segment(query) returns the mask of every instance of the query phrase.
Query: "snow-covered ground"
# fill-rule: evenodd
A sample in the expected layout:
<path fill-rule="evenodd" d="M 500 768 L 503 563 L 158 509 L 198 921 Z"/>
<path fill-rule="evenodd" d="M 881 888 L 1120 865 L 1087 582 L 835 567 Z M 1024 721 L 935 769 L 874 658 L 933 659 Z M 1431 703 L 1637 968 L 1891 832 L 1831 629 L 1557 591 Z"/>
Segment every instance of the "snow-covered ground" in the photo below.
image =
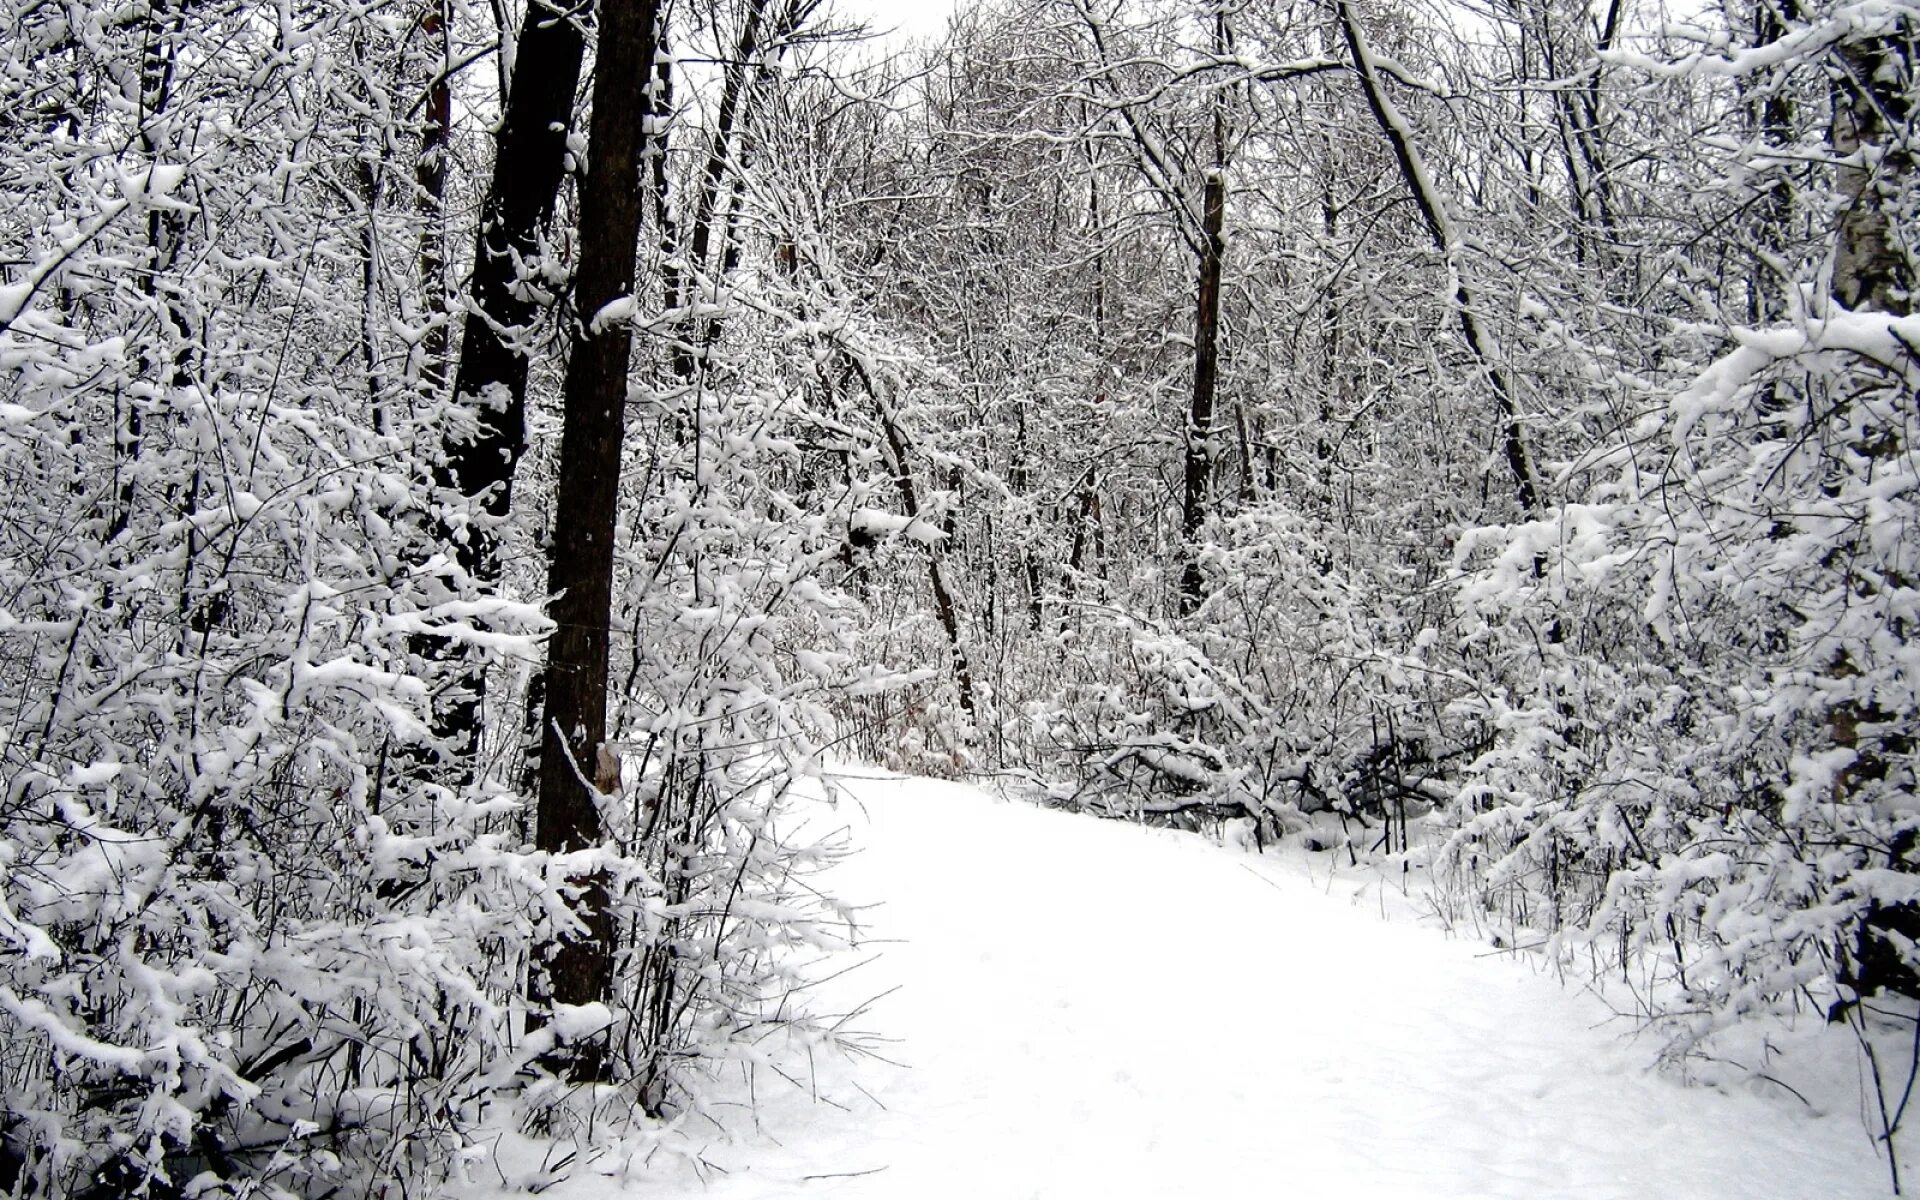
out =
<path fill-rule="evenodd" d="M 1379 887 L 1301 856 L 1259 857 L 1184 835 L 1048 812 L 945 782 L 852 777 L 840 807 L 863 851 L 835 869 L 833 884 L 845 899 L 884 902 L 868 914 L 867 964 L 831 984 L 842 1003 L 888 991 L 860 1019 L 901 1063 L 821 1064 L 802 1089 L 760 1089 L 761 1128 L 740 1137 L 711 1133 L 697 1166 L 656 1161 L 624 1181 L 582 1174 L 548 1194 L 567 1198 L 828 1196 L 841 1200 L 1193 1197 L 1845 1200 L 1887 1194 L 1885 1173 L 1853 1108 L 1817 1117 L 1790 1098 L 1682 1085 L 1646 1068 L 1655 1051 L 1598 1001 L 1472 941 L 1408 918 L 1384 919 Z M 706 1138 L 691 1121 L 679 1136 Z"/>

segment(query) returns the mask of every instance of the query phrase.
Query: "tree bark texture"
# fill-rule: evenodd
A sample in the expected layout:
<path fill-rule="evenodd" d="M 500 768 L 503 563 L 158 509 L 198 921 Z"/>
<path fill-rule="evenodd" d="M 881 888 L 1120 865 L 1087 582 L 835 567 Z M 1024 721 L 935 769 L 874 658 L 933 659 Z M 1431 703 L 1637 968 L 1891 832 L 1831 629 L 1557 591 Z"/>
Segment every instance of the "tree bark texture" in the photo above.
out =
<path fill-rule="evenodd" d="M 586 43 L 578 21 L 537 0 L 530 6 L 518 40 L 512 87 L 497 140 L 496 167 L 483 207 L 471 287 L 474 306 L 464 325 L 454 390 L 456 401 L 476 407 L 479 424 L 478 437 L 448 445 L 438 483 L 478 502 L 480 512 L 492 519 L 506 516 L 512 472 L 525 445 L 525 401 L 530 359 L 520 338 L 539 310 L 535 299 L 517 286 L 520 264 L 538 257 L 541 235 L 552 217 L 564 172 L 566 141 Z M 465 540 L 454 544 L 456 558 L 476 579 L 491 580 L 499 573 L 491 534 L 470 529 Z"/>
<path fill-rule="evenodd" d="M 1835 184 L 1842 206 L 1837 216 L 1832 287 L 1833 297 L 1849 308 L 1905 315 L 1911 312 L 1916 283 L 1912 232 L 1903 239 L 1898 226 L 1903 201 L 1915 173 L 1914 152 L 1899 131 L 1911 128 L 1916 50 L 1920 32 L 1911 21 L 1897 35 L 1863 40 L 1841 46 L 1837 54 L 1841 70 L 1833 92 L 1832 149 L 1846 157 L 1836 171 Z"/>
<path fill-rule="evenodd" d="M 1833 179 L 1840 206 L 1834 218 L 1831 296 L 1846 308 L 1900 317 L 1912 314 L 1916 280 L 1912 231 L 1900 228 L 1901 215 L 1915 185 L 1916 161 L 1904 132 L 1912 127 L 1916 50 L 1920 30 L 1909 20 L 1892 35 L 1843 44 L 1835 54 L 1841 67 L 1832 92 L 1831 146 L 1842 157 Z M 1829 1016 L 1836 1019 L 1861 998 L 1881 989 L 1910 997 L 1920 996 L 1920 976 L 1899 944 L 1920 934 L 1920 904 L 1871 904 L 1844 946 L 1837 978 L 1854 996 L 1836 1003 Z M 1872 732 L 1898 727 L 1876 698 L 1843 700 L 1831 709 L 1826 722 L 1833 745 L 1853 752 L 1854 760 L 1835 780 L 1836 797 L 1848 795 L 1867 784 L 1885 781 L 1898 759 L 1887 752 L 1903 736 Z M 1920 871 L 1915 832 L 1909 828 L 1893 837 L 1884 848 L 1884 867 L 1907 875 Z M 1905 452 L 1897 426 L 1877 448 L 1869 437 L 1854 442 L 1864 457 L 1889 457 Z M 1867 573 L 1847 570 L 1847 592 L 1865 596 L 1878 594 L 1887 582 Z M 1827 677 L 1843 682 L 1861 673 L 1848 651 L 1842 649 L 1826 666 Z M 1835 549 L 1836 562 L 1872 561 L 1872 556 L 1858 553 L 1860 534 Z"/>
<path fill-rule="evenodd" d="M 1203 220 L 1194 339 L 1195 362 L 1192 395 L 1187 416 L 1183 479 L 1182 540 L 1186 556 L 1180 581 L 1179 608 L 1182 615 L 1190 615 L 1198 608 L 1203 597 L 1200 533 L 1208 514 L 1215 454 L 1214 415 L 1218 370 L 1218 341 L 1221 284 L 1225 253 L 1224 220 L 1226 186 L 1223 167 L 1216 165 L 1206 176 L 1203 195 Z"/>
<path fill-rule="evenodd" d="M 540 850 L 561 853 L 594 847 L 604 838 L 599 800 L 618 783 L 617 762 L 605 746 L 614 543 L 632 329 L 629 318 L 600 319 L 607 305 L 633 295 L 642 193 L 638 174 L 645 135 L 642 91 L 650 78 L 657 33 L 657 0 L 602 0 L 587 173 L 580 187 L 579 262 L 573 295 L 578 322 L 563 389 L 564 418 L 549 563 L 550 613 L 557 627 L 548 644 L 536 838 Z M 611 994 L 612 921 L 604 884 L 590 879 L 578 904 L 587 931 L 552 947 L 548 956 L 550 1000 L 561 1005 L 605 1002 Z M 605 1045 L 595 1043 L 574 1048 L 569 1068 L 576 1079 L 604 1078 L 607 1068 Z"/>
<path fill-rule="evenodd" d="M 451 81 L 448 74 L 450 58 L 447 52 L 448 25 L 446 7 L 450 0 L 428 0 L 419 24 L 420 32 L 439 48 L 441 64 L 426 90 L 419 156 L 415 172 L 416 199 L 424 219 L 418 255 L 421 284 L 433 318 L 445 317 L 445 280 L 444 207 L 451 122 Z M 444 383 L 450 339 L 447 324 L 437 319 L 422 340 L 421 378 L 436 392 Z"/>
<path fill-rule="evenodd" d="M 513 473 L 525 446 L 525 407 L 531 357 L 523 340 L 539 309 L 538 301 L 518 285 L 521 264 L 537 260 L 542 235 L 553 215 L 564 174 L 566 144 L 586 43 L 579 21 L 541 0 L 532 0 L 520 32 L 510 88 L 496 140 L 495 170 L 483 203 L 475 250 L 470 309 L 464 323 L 453 389 L 455 403 L 473 410 L 478 427 L 472 438 L 448 439 L 435 472 L 435 486 L 464 500 L 468 519 L 442 517 L 439 540 L 471 583 L 487 587 L 501 577 L 494 526 L 509 514 Z M 482 673 L 477 663 L 469 665 L 464 687 L 435 716 L 437 735 L 470 748 L 478 730 Z M 441 145 L 423 146 L 421 187 L 429 192 L 441 184 L 432 176 L 443 171 L 444 133 Z M 438 658 L 456 653 L 444 640 L 426 639 L 425 652 Z M 431 130 L 439 119 L 443 81 L 429 98 Z"/>

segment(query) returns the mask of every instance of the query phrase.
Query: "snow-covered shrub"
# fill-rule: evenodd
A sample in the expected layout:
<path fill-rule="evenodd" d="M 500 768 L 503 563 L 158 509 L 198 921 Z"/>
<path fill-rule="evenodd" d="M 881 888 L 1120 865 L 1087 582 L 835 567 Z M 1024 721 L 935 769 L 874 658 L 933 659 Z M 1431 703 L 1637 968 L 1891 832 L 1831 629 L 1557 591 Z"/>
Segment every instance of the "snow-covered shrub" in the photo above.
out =
<path fill-rule="evenodd" d="M 793 814 L 795 786 L 819 786 L 818 767 L 838 723 L 832 711 L 848 694 L 882 695 L 895 681 L 856 654 L 868 613 L 849 596 L 821 582 L 836 573 L 850 492 L 811 494 L 803 507 L 792 495 L 802 457 L 791 435 L 804 423 L 768 362 L 742 358 L 714 368 L 705 387 L 662 400 L 640 414 L 644 437 L 656 447 L 648 481 L 626 521 L 614 662 L 621 698 L 611 727 L 621 747 L 623 782 L 617 805 L 604 808 L 611 848 L 620 855 L 609 885 L 616 919 L 628 925 L 618 963 L 616 1056 L 649 1112 L 680 1110 L 699 1100 L 688 1084 L 732 1060 L 762 1061 L 788 1039 L 831 1040 L 803 1022 L 802 969 L 815 954 L 843 943 L 849 918 L 810 878 L 837 853 L 832 829 L 802 830 Z"/>
<path fill-rule="evenodd" d="M 1916 601 L 1911 396 L 1920 380 L 1908 345 L 1919 330 L 1912 318 L 1846 311 L 1804 299 L 1782 325 L 1734 331 L 1733 347 L 1608 457 L 1615 481 L 1591 503 L 1510 531 L 1498 555 L 1476 565 L 1462 595 L 1489 641 L 1555 619 L 1556 638 L 1540 640 L 1531 675 L 1483 712 L 1500 741 L 1478 764 L 1450 852 L 1528 925 L 1651 947 L 1665 958 L 1697 1030 L 1809 994 L 1829 1004 L 1881 985 L 1912 993 L 1915 967 L 1905 926 L 1916 892 L 1910 852 L 1920 811 L 1913 794 L 1917 667 L 1906 643 Z"/>
<path fill-rule="evenodd" d="M 1800 1010 L 1853 1021 L 1866 1047 L 1873 1035 L 1857 1002 L 1880 992 L 1919 996 L 1914 726 L 1920 718 L 1911 640 L 1916 591 L 1914 396 L 1920 384 L 1914 320 L 1912 14 L 1842 3 L 1791 11 L 1711 14 L 1649 34 L 1596 60 L 1692 113 L 1691 123 L 1643 134 L 1694 195 L 1650 210 L 1648 230 L 1671 226 L 1671 300 L 1641 307 L 1648 341 L 1637 354 L 1602 313 L 1550 323 L 1555 353 L 1586 364 L 1585 419 L 1606 416 L 1563 467 L 1564 502 L 1532 520 L 1472 534 L 1460 546 L 1460 636 L 1487 687 L 1465 701 L 1496 736 L 1462 793 L 1447 858 L 1485 906 L 1633 979 L 1643 1013 L 1664 1019 L 1681 1048 L 1758 1014 Z M 1889 1138 L 1902 1110 L 1890 1103 L 1879 1113 Z"/>
<path fill-rule="evenodd" d="M 0 680 L 0 1167 L 15 1195 L 126 1194 L 182 1188 L 312 1192 L 440 1173 L 461 1150 L 494 1078 L 518 1065 L 517 982 L 535 913 L 563 902 L 538 860 L 517 851 L 518 804 L 492 778 L 449 789 L 408 765 L 435 759 L 428 709 L 435 681 L 410 650 L 426 630 L 482 647 L 498 661 L 533 652 L 538 610 L 482 596 L 465 603 L 427 603 L 414 441 L 427 395 L 418 346 L 432 314 L 384 291 L 409 288 L 424 217 L 403 187 L 389 204 L 378 190 L 420 140 L 416 125 L 370 115 L 428 70 L 405 51 L 407 27 L 341 9 L 280 29 L 244 4 L 105 13 L 28 4 L 3 15 L 9 62 L 38 65 L 0 81 L 8 157 L 0 172 L 8 278 L 0 293 Z M 389 262 L 368 261 L 381 244 L 409 247 Z"/>
<path fill-rule="evenodd" d="M 796 830 L 784 807 L 834 723 L 821 704 L 832 689 L 885 688 L 847 652 L 860 611 L 827 583 L 847 492 L 796 498 L 789 362 L 766 356 L 650 411 L 630 497 L 620 661 L 622 784 L 606 847 L 558 857 L 527 849 L 534 815 L 522 795 L 520 691 L 543 632 L 533 518 L 488 531 L 510 550 L 497 587 L 462 577 L 431 501 L 436 449 L 472 417 L 447 404 L 445 265 L 468 180 L 451 170 L 444 198 L 421 193 L 431 138 L 416 100 L 450 55 L 412 6 L 183 6 L 0 5 L 0 199 L 0 1042 L 0 1189 L 19 1195 L 414 1193 L 470 1171 L 477 1134 L 525 1110 L 559 1131 L 567 1089 L 542 1074 L 557 1040 L 617 1038 L 620 1075 L 597 1095 L 623 1114 L 685 1106 L 697 1070 L 805 1041 L 795 955 L 832 942 L 844 917 L 807 876 L 835 852 L 830 829 Z M 596 885 L 609 894 L 628 984 L 607 1011 L 536 1012 L 537 949 L 581 925 Z M 468 667 L 459 646 L 488 672 L 478 744 L 442 743 L 435 711 L 472 693 Z M 547 475 L 523 468 L 520 513 L 538 509 Z"/>
<path fill-rule="evenodd" d="M 1048 652 L 1055 671 L 1051 698 L 1030 705 L 1022 739 L 1044 772 L 1076 781 L 1063 799 L 1127 816 L 1241 812 L 1258 818 L 1265 838 L 1297 824 L 1299 814 L 1330 810 L 1363 820 L 1403 822 L 1408 811 L 1423 812 L 1449 794 L 1440 780 L 1477 749 L 1478 724 L 1462 720 L 1449 704 L 1471 686 L 1462 675 L 1427 662 L 1421 602 L 1388 589 L 1383 579 L 1354 579 L 1338 567 L 1314 527 L 1279 504 L 1254 507 L 1226 521 L 1204 560 L 1211 591 L 1192 620 L 1176 623 L 1105 612 L 1055 639 Z"/>

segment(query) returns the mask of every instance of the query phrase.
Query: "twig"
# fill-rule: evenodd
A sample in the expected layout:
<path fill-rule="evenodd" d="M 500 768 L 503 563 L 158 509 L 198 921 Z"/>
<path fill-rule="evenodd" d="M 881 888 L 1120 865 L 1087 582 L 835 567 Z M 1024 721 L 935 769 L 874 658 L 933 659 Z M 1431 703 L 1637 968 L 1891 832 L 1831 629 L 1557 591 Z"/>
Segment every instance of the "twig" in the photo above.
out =
<path fill-rule="evenodd" d="M 876 1174 L 887 1169 L 887 1164 L 877 1167 L 862 1171 L 834 1173 L 812 1174 L 802 1176 L 800 1181 L 805 1182 L 819 1180 L 856 1178 Z"/>

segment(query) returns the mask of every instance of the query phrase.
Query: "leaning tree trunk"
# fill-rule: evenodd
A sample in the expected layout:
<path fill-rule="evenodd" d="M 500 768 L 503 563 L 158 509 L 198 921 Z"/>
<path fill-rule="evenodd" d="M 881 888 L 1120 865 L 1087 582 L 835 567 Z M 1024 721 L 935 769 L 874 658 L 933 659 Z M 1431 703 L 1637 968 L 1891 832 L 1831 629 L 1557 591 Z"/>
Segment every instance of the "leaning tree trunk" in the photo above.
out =
<path fill-rule="evenodd" d="M 1521 514 L 1532 517 L 1540 514 L 1545 496 L 1528 449 L 1518 405 L 1508 375 L 1495 364 L 1482 330 L 1459 251 L 1459 241 L 1405 121 L 1383 87 L 1375 58 L 1347 3 L 1342 0 L 1334 9 L 1370 110 L 1393 151 L 1398 168 L 1431 239 L 1454 276 L 1453 310 L 1465 343 L 1491 389 L 1502 426 L 1503 453 L 1514 481 L 1514 496 Z"/>
<path fill-rule="evenodd" d="M 536 839 L 539 850 L 561 853 L 593 847 L 604 837 L 598 804 L 618 783 L 618 761 L 606 745 L 610 628 L 616 518 L 628 375 L 633 337 L 630 319 L 607 312 L 613 302 L 632 299 L 642 196 L 638 172 L 648 110 L 636 93 L 651 77 L 657 31 L 657 0 L 602 0 L 586 179 L 580 185 L 579 257 L 574 296 L 578 325 L 564 383 L 564 417 L 549 562 L 550 613 L 556 628 L 548 645 Z M 547 947 L 546 998 L 558 1006 L 605 1002 L 611 995 L 612 919 L 604 883 L 594 876 L 582 891 L 578 909 L 585 931 Z M 604 1041 L 574 1047 L 567 1065 L 576 1080 L 604 1079 L 609 1065 Z"/>

